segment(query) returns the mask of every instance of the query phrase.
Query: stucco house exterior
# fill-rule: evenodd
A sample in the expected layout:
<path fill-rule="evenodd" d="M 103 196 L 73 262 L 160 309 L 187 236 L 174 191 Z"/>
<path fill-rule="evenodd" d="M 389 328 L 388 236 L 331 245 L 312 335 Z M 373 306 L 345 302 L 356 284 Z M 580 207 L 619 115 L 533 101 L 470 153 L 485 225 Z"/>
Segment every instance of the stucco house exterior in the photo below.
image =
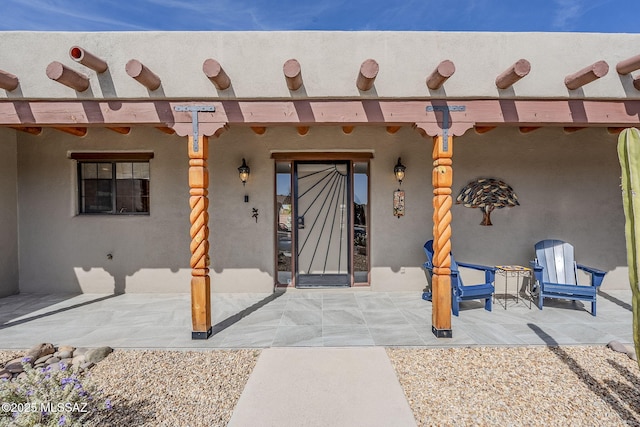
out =
<path fill-rule="evenodd" d="M 603 289 L 628 287 L 622 204 L 616 143 L 619 130 L 640 125 L 640 34 L 375 32 L 112 32 L 108 33 L 0 32 L 0 296 L 23 292 L 192 292 L 193 338 L 207 338 L 211 331 L 210 294 L 220 292 L 270 292 L 277 288 L 317 286 L 368 291 L 422 291 L 427 284 L 423 243 L 435 238 L 438 264 L 433 286 L 442 291 L 434 300 L 434 332 L 450 329 L 448 290 L 449 249 L 460 259 L 486 265 L 527 264 L 539 239 L 556 238 L 573 243 L 580 261 L 607 271 Z M 461 187 L 480 177 L 494 177 L 511 185 L 521 205 L 492 212 L 492 226 L 481 226 L 481 212 L 453 203 Z M 407 167 L 401 183 L 395 178 L 395 165 Z M 249 168 L 245 184 L 238 175 L 243 164 Z"/>

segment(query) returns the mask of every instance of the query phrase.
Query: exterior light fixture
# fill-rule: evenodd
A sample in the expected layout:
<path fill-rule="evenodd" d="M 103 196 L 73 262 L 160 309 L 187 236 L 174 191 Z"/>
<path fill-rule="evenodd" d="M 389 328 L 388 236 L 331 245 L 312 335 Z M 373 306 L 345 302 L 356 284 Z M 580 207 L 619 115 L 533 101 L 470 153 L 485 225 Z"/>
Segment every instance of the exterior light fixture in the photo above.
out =
<path fill-rule="evenodd" d="M 394 173 L 400 185 L 401 185 L 403 180 L 405 176 L 405 172 L 406 168 L 401 162 L 401 158 L 399 157 L 397 161 L 397 163 L 394 168 Z"/>
<path fill-rule="evenodd" d="M 245 160 L 243 157 L 242 162 L 242 166 L 238 167 L 239 177 L 243 184 L 243 186 L 245 185 L 247 180 L 250 173 L 250 169 L 247 165 Z"/>

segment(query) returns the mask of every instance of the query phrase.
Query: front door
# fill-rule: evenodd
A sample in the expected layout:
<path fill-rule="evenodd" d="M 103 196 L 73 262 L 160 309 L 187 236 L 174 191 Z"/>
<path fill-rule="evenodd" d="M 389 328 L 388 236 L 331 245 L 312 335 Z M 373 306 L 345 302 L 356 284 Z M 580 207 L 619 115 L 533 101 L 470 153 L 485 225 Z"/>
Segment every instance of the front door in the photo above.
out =
<path fill-rule="evenodd" d="M 351 209 L 349 189 L 350 185 L 350 162 L 346 161 L 317 162 L 305 161 L 296 161 L 294 165 L 294 211 L 295 217 L 293 225 L 295 232 L 295 268 L 296 286 L 301 287 L 319 287 L 350 286 L 350 261 Z"/>

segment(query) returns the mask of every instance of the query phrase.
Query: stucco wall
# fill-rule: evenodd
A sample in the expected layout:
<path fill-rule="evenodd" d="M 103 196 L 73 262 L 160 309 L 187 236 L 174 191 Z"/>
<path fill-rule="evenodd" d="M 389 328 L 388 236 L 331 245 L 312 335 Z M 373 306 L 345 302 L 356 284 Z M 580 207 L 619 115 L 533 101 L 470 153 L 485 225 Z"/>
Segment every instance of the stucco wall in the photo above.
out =
<path fill-rule="evenodd" d="M 370 161 L 371 213 L 369 218 L 372 274 L 371 283 L 372 290 L 395 290 L 422 289 L 427 282 L 421 266 L 424 261 L 421 247 L 431 232 L 431 170 L 424 166 L 430 164 L 431 143 L 407 127 L 390 136 L 383 128 L 356 128 L 352 134 L 345 134 L 340 127 L 315 127 L 305 136 L 298 135 L 295 128 L 276 127 L 259 136 L 248 129 L 235 128 L 213 141 L 210 163 L 211 201 L 211 236 L 212 284 L 214 291 L 264 291 L 272 289 L 275 260 L 274 243 L 275 226 L 274 187 L 274 162 L 271 158 L 271 151 L 344 151 L 365 150 L 374 152 L 374 158 Z M 406 192 L 406 216 L 400 219 L 393 216 L 393 191 L 398 187 L 392 169 L 400 155 L 407 168 L 407 178 L 402 187 Z M 244 190 L 238 176 L 237 170 L 243 156 L 251 168 L 251 174 Z M 260 211 L 257 224 L 251 216 L 254 207 Z M 249 203 L 243 203 L 244 193 L 249 195 Z"/>
<path fill-rule="evenodd" d="M 82 98 L 183 98 L 192 99 L 215 98 L 290 98 L 295 97 L 330 98 L 393 97 L 416 98 L 432 97 L 469 98 L 613 98 L 640 99 L 640 92 L 633 88 L 631 75 L 621 76 L 614 69 L 618 62 L 636 55 L 640 34 L 405 32 L 135 32 L 77 33 L 2 32 L 0 48 L 3 69 L 20 77 L 20 88 L 10 92 L 0 91 L 0 98 Z M 58 61 L 89 76 L 92 80 L 90 89 L 81 93 L 48 79 L 44 71 L 52 61 Z M 564 86 L 564 78 L 600 60 L 606 60 L 611 68 L 605 77 L 572 92 Z M 151 92 L 126 74 L 125 65 L 131 59 L 138 59 L 161 78 L 162 86 Z M 509 89 L 500 90 L 495 87 L 495 78 L 520 58 L 529 60 L 532 68 L 529 75 Z M 71 60 L 68 51 L 75 44 L 108 61 L 109 70 L 101 75 Z M 202 64 L 208 58 L 218 59 L 233 83 L 229 89 L 218 91 L 202 72 Z M 367 58 L 374 58 L 381 66 L 373 90 L 361 93 L 354 84 L 361 64 Z M 457 71 L 440 90 L 428 90 L 425 78 L 445 59 L 453 60 Z M 284 62 L 295 57 L 301 64 L 304 87 L 292 93 L 287 88 L 282 69 Z"/>
<path fill-rule="evenodd" d="M 17 148 L 15 131 L 0 128 L 0 243 L 0 290 L 0 297 L 17 293 L 19 289 L 18 284 L 18 244 L 17 199 Z"/>
<path fill-rule="evenodd" d="M 150 129 L 135 129 L 125 137 L 104 129 L 90 129 L 87 137 L 79 138 L 45 129 L 41 136 L 20 135 L 18 147 L 20 231 L 20 287 L 22 292 L 111 292 L 116 287 L 127 292 L 189 292 L 189 221 L 186 140 Z M 431 141 L 407 127 L 389 135 L 384 128 L 358 127 L 349 135 L 337 127 L 316 127 L 304 136 L 298 135 L 295 128 L 275 127 L 258 136 L 248 128 L 234 127 L 210 142 L 210 226 L 212 291 L 217 292 L 268 292 L 273 288 L 275 264 L 274 162 L 271 158 L 272 151 L 372 151 L 374 156 L 370 163 L 370 237 L 371 289 L 375 291 L 422 290 L 427 283 L 422 246 L 432 235 Z M 478 177 L 497 177 L 512 185 L 522 205 L 492 212 L 493 227 L 481 227 L 481 211 L 453 205 L 453 251 L 458 259 L 483 264 L 527 264 L 533 257 L 533 244 L 544 238 L 559 238 L 574 244 L 579 262 L 609 271 L 602 289 L 627 288 L 624 221 L 621 205 L 615 137 L 602 128 L 566 134 L 559 128 L 546 128 L 522 135 L 517 129 L 497 129 L 480 136 L 471 130 L 454 141 L 454 197 L 467 182 Z M 142 217 L 76 216 L 75 163 L 67 158 L 67 151 L 130 150 L 153 150 L 155 155 L 151 162 L 151 215 Z M 399 155 L 408 169 L 402 187 L 406 192 L 406 215 L 400 219 L 392 215 L 392 195 L 397 186 L 392 170 Z M 239 181 L 237 168 L 244 157 L 252 170 L 245 188 Z M 252 216 L 252 208 L 259 209 L 258 222 Z M 470 282 L 475 276 L 465 272 L 463 277 Z"/>
<path fill-rule="evenodd" d="M 469 181 L 481 177 L 497 177 L 511 185 L 519 198 L 520 206 L 495 210 L 491 215 L 493 226 L 481 226 L 482 212 L 455 204 L 452 209 L 453 219 L 452 245 L 456 258 L 468 262 L 491 265 L 510 264 L 528 265 L 528 261 L 534 258 L 534 244 L 540 240 L 554 238 L 566 241 L 574 245 L 577 262 L 608 271 L 601 289 L 627 289 L 628 283 L 624 229 L 624 218 L 620 188 L 620 171 L 616 149 L 617 136 L 609 134 L 605 129 L 593 129 L 567 134 L 560 128 L 545 128 L 524 134 L 513 128 L 496 130 L 480 135 L 472 131 L 456 141 L 454 149 L 454 198 Z"/>
<path fill-rule="evenodd" d="M 20 135 L 18 143 L 20 234 L 20 291 L 25 292 L 111 292 L 115 290 L 129 292 L 189 292 L 189 250 L 188 161 L 185 139 L 164 134 L 154 129 L 133 129 L 129 135 L 124 136 L 105 129 L 90 129 L 87 136 L 79 138 L 46 128 L 41 136 Z M 119 151 L 152 150 L 155 155 L 151 161 L 151 214 L 147 216 L 129 216 L 77 215 L 76 162 L 67 158 L 67 151 L 95 151 Z M 113 259 L 109 260 L 107 254 L 113 254 Z"/>

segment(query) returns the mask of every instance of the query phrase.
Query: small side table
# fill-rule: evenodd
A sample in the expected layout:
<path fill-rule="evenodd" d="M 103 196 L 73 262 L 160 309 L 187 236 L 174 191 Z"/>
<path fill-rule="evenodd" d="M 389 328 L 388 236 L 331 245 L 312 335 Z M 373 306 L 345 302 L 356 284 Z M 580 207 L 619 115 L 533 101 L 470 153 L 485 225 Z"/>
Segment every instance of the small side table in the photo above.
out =
<path fill-rule="evenodd" d="M 508 287 L 508 282 L 510 277 L 516 277 L 516 291 L 515 296 L 516 304 L 519 300 L 519 290 L 520 278 L 529 278 L 529 286 L 530 286 L 532 274 L 532 270 L 530 268 L 518 265 L 501 265 L 496 267 L 496 273 L 505 277 L 505 290 L 503 295 L 505 304 L 504 306 L 505 310 L 507 309 Z M 497 298 L 497 293 L 494 293 L 494 302 Z M 530 301 L 529 307 L 531 310 L 532 302 L 530 298 L 529 303 Z"/>

